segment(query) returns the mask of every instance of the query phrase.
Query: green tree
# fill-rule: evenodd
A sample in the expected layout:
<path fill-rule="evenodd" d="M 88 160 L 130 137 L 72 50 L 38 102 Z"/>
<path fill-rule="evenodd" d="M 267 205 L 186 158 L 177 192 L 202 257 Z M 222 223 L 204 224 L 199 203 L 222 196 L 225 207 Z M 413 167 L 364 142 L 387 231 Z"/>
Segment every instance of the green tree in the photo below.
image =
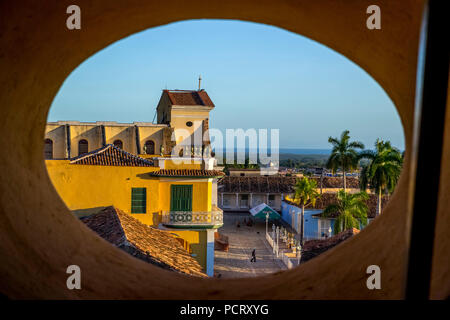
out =
<path fill-rule="evenodd" d="M 363 143 L 358 141 L 350 142 L 349 130 L 346 130 L 342 132 L 340 139 L 331 137 L 329 137 L 328 142 L 332 144 L 333 148 L 330 156 L 327 161 L 326 166 L 329 170 L 330 168 L 334 174 L 339 167 L 343 172 L 343 187 L 344 193 L 346 190 L 346 172 L 355 170 L 357 168 L 359 160 L 358 153 L 357 149 L 363 149 L 364 147 Z"/>
<path fill-rule="evenodd" d="M 298 179 L 294 188 L 295 192 L 293 201 L 301 206 L 301 221 L 300 242 L 302 246 L 304 242 L 304 213 L 305 207 L 310 205 L 314 206 L 316 201 L 321 195 L 317 192 L 317 181 L 304 177 L 302 179 Z"/>
<path fill-rule="evenodd" d="M 328 205 L 323 212 L 323 216 L 328 217 L 332 217 L 337 216 L 334 225 L 334 235 L 342 231 L 353 228 L 360 229 L 360 222 L 363 226 L 367 225 L 367 216 L 368 208 L 366 202 L 369 198 L 368 194 L 363 191 L 358 193 L 352 194 L 347 193 L 343 190 L 339 190 L 337 194 L 337 199 L 336 203 Z"/>
<path fill-rule="evenodd" d="M 375 143 L 375 150 L 366 150 L 360 153 L 359 157 L 362 159 L 364 158 L 369 160 L 369 163 L 363 167 L 360 176 L 360 186 L 361 190 L 371 189 L 378 195 L 377 206 L 377 215 L 381 214 L 382 193 L 392 194 L 398 181 L 402 169 L 403 161 L 403 156 L 399 150 L 391 146 L 391 142 L 378 139 Z"/>

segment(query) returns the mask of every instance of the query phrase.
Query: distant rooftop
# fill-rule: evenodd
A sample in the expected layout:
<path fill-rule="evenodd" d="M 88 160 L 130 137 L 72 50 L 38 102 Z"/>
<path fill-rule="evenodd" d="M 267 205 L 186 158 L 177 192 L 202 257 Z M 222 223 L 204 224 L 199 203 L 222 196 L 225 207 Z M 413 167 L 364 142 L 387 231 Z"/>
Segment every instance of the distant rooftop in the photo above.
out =
<path fill-rule="evenodd" d="M 256 176 L 252 177 L 250 176 L 244 177 L 230 176 L 226 176 L 218 181 L 219 192 L 244 192 L 267 193 L 284 193 L 286 194 L 294 192 L 294 186 L 296 182 L 296 177 L 271 176 L 267 177 L 263 176 Z"/>
<path fill-rule="evenodd" d="M 133 126 L 138 126 L 145 127 L 143 126 L 160 127 L 167 127 L 167 124 L 157 124 L 149 122 L 140 122 L 124 123 L 113 121 L 106 121 L 86 122 L 82 122 L 74 120 L 60 120 L 56 122 L 47 122 L 47 125 L 75 125 L 96 126 L 102 125 L 109 126 L 124 126 L 128 127 Z"/>
<path fill-rule="evenodd" d="M 197 106 L 216 107 L 212 101 L 205 90 L 201 89 L 202 90 L 163 90 L 164 93 L 167 93 L 169 98 L 172 105 L 185 106 Z"/>

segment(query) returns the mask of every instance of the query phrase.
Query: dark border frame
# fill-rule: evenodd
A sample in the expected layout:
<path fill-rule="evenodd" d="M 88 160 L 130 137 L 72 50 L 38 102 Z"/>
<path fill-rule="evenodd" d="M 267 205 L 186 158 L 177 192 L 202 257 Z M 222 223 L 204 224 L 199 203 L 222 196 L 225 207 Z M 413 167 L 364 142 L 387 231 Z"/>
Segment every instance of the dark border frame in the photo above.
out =
<path fill-rule="evenodd" d="M 438 207 L 441 166 L 442 159 L 449 74 L 449 40 L 445 36 L 448 30 L 448 19 L 445 1 L 435 0 L 429 0 L 425 4 L 423 17 L 418 61 L 416 95 L 414 138 L 412 152 L 411 182 L 409 196 L 409 247 L 405 294 L 405 299 L 429 299 L 431 282 L 433 250 L 435 235 L 436 218 Z"/>

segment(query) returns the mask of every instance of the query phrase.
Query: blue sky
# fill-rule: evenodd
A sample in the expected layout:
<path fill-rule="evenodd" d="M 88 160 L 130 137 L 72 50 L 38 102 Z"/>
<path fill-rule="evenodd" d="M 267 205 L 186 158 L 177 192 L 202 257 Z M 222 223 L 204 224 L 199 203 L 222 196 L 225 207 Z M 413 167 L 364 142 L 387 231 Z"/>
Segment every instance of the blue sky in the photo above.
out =
<path fill-rule="evenodd" d="M 353 139 L 361 141 L 371 148 L 376 138 L 388 139 L 399 149 L 404 149 L 404 137 L 399 117 L 392 102 L 380 86 L 363 70 L 345 57 L 314 41 L 275 27 L 239 21 L 194 20 L 180 22 L 144 31 L 119 41 L 95 54 L 74 70 L 64 83 L 52 104 L 48 120 L 111 121 L 125 122 L 140 121 L 152 122 L 162 89 L 197 89 L 199 73 L 203 78 L 202 85 L 217 106 L 211 113 L 210 126 L 224 131 L 228 128 L 280 128 L 280 148 L 329 148 L 328 136 L 339 136 L 343 130 L 348 129 Z"/>

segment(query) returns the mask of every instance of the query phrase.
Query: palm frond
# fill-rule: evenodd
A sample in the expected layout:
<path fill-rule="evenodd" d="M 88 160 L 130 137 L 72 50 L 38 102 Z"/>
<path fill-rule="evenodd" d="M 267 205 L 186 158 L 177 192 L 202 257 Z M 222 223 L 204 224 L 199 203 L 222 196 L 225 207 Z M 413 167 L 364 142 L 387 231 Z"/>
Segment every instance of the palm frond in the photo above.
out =
<path fill-rule="evenodd" d="M 323 216 L 328 217 L 330 217 L 336 214 L 340 213 L 341 208 L 340 207 L 338 204 L 330 204 L 330 205 L 326 207 L 323 211 Z"/>
<path fill-rule="evenodd" d="M 364 144 L 362 142 L 358 141 L 354 141 L 350 143 L 349 143 L 348 147 L 351 148 L 365 149 L 364 148 Z"/>

